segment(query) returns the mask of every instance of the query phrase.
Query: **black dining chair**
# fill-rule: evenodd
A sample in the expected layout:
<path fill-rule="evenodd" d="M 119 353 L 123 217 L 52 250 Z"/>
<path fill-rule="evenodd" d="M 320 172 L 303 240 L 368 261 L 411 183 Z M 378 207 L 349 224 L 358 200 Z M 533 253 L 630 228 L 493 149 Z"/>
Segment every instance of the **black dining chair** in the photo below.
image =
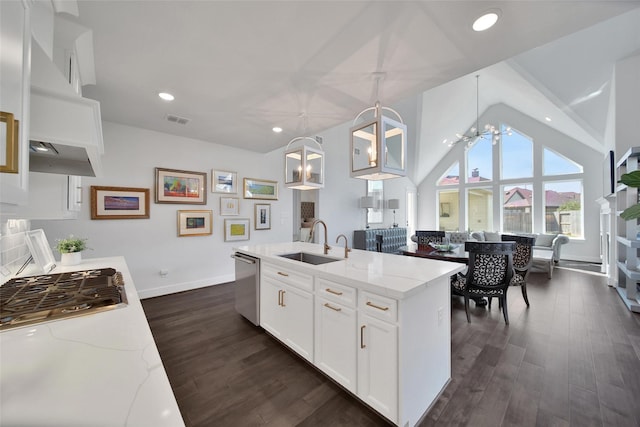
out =
<path fill-rule="evenodd" d="M 528 299 L 526 286 L 529 273 L 533 263 L 533 246 L 535 241 L 534 237 L 514 235 L 502 235 L 501 237 L 502 241 L 510 241 L 515 242 L 515 247 L 513 257 L 513 262 L 514 274 L 510 284 L 512 286 L 520 286 L 527 307 L 530 306 Z M 491 305 L 491 299 L 489 299 L 489 308 Z"/>
<path fill-rule="evenodd" d="M 417 230 L 415 234 L 416 234 L 417 242 L 418 245 L 428 245 L 429 243 L 433 243 L 438 244 L 442 243 L 445 237 L 445 231 L 437 231 Z"/>
<path fill-rule="evenodd" d="M 515 242 L 465 242 L 465 249 L 469 254 L 469 264 L 466 274 L 459 273 L 452 280 L 452 286 L 464 297 L 467 320 L 470 324 L 469 299 L 479 297 L 498 297 L 503 313 L 505 323 L 509 324 L 507 308 L 507 291 L 514 273 L 513 268 L 513 254 L 515 247 Z"/>

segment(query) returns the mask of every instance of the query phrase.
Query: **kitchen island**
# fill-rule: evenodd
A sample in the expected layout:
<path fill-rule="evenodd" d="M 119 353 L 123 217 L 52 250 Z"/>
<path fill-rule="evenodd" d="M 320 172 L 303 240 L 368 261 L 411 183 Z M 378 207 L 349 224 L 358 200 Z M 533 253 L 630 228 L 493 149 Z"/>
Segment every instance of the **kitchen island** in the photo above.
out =
<path fill-rule="evenodd" d="M 80 265 L 56 268 L 52 273 L 112 267 L 122 274 L 128 303 L 124 306 L 107 311 L 20 327 L 0 332 L 0 426 L 141 426 L 166 427 L 185 426 L 145 316 L 132 278 L 123 256 L 83 260 Z"/>
<path fill-rule="evenodd" d="M 464 269 L 464 265 L 449 262 L 358 250 L 353 250 L 344 259 L 344 248 L 335 246 L 324 256 L 322 245 L 298 242 L 236 247 L 236 251 L 260 259 L 260 325 L 273 336 L 391 422 L 402 427 L 417 425 L 451 379 L 450 276 Z M 280 256 L 300 252 L 330 258 L 329 262 L 316 265 Z"/>

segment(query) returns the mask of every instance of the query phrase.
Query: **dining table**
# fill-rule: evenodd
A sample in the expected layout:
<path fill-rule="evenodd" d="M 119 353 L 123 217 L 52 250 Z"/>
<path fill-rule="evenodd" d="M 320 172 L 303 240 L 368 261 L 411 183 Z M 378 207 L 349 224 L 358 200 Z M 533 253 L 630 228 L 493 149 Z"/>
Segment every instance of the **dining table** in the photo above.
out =
<path fill-rule="evenodd" d="M 469 260 L 469 254 L 465 251 L 465 247 L 464 243 L 460 244 L 452 244 L 450 250 L 440 250 L 430 245 L 422 245 L 415 243 L 413 243 L 399 248 L 399 253 L 406 256 L 410 256 L 433 259 L 468 264 Z M 482 297 L 470 297 L 475 301 L 476 306 L 483 307 L 487 305 L 487 300 Z M 461 296 L 459 292 L 452 287 L 452 293 L 456 295 Z"/>

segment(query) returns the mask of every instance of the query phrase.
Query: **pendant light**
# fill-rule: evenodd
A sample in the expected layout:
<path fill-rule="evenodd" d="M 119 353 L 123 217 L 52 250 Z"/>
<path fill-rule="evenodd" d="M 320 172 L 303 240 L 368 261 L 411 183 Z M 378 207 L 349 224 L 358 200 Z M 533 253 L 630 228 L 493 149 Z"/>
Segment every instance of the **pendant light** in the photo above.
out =
<path fill-rule="evenodd" d="M 285 151 L 285 187 L 293 189 L 304 190 L 319 189 L 324 187 L 324 152 L 320 144 L 317 139 L 308 136 L 294 137 L 287 145 Z M 289 148 L 300 140 L 303 146 Z M 303 115 L 305 122 L 305 132 L 306 130 L 306 115 Z M 313 147 L 309 142 L 313 142 L 318 148 Z"/>
<path fill-rule="evenodd" d="M 381 107 L 380 102 L 377 100 L 374 106 L 364 110 L 357 115 L 350 130 L 351 168 L 350 177 L 371 180 L 381 180 L 406 176 L 407 128 L 398 112 L 388 107 Z M 373 73 L 376 80 L 376 97 L 378 97 L 379 82 L 385 73 Z M 373 118 L 360 123 L 357 122 L 366 113 L 371 111 L 375 114 Z M 394 114 L 398 120 L 392 119 L 383 115 L 383 110 Z"/>

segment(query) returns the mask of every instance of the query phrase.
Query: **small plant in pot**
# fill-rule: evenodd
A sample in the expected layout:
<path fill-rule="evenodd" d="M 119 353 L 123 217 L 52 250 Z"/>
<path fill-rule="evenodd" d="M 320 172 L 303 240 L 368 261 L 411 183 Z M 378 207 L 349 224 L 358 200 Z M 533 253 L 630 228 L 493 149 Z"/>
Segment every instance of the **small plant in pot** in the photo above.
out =
<path fill-rule="evenodd" d="M 61 261 L 62 265 L 78 265 L 81 261 L 81 252 L 86 249 L 90 249 L 85 245 L 88 239 L 75 237 L 71 235 L 67 238 L 57 240 L 55 249 L 61 253 Z"/>

